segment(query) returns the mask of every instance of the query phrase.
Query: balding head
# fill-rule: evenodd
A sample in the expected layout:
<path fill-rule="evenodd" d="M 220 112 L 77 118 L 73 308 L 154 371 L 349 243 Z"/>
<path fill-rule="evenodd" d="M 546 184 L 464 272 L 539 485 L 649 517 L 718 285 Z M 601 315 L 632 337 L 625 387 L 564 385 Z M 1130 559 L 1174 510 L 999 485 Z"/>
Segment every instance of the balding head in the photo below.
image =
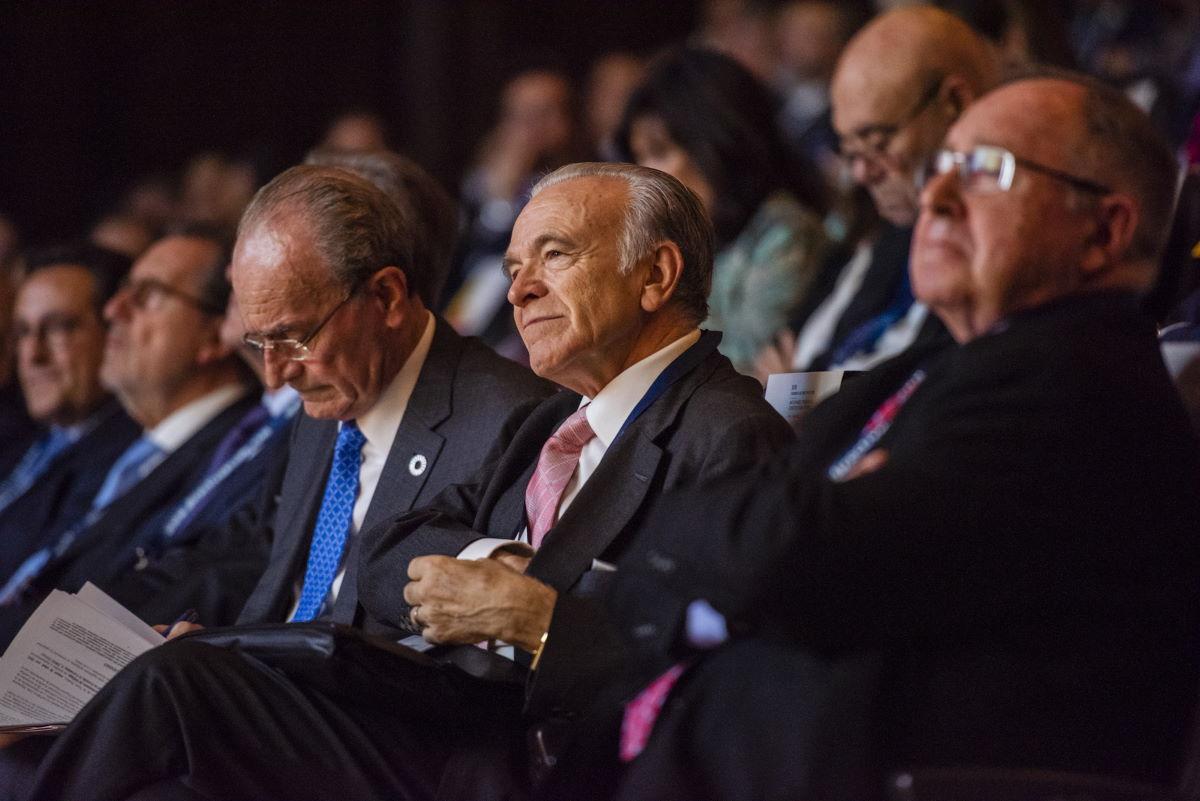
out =
<path fill-rule="evenodd" d="M 869 189 L 881 214 L 895 225 L 911 225 L 915 220 L 918 207 L 914 176 L 919 166 L 940 143 L 949 127 L 969 103 L 1000 81 L 1000 63 L 996 50 L 954 15 L 929 6 L 901 8 L 879 16 L 852 38 L 841 57 L 832 84 L 833 121 L 856 181 Z"/>
<path fill-rule="evenodd" d="M 1169 216 L 1175 169 L 1170 150 L 1152 130 L 1149 120 L 1119 93 L 1083 78 L 1040 77 L 1012 82 L 980 99 L 950 130 L 945 146 L 957 156 L 938 160 L 939 172 L 927 183 L 911 256 L 912 286 L 917 297 L 933 309 L 960 342 L 976 337 L 1010 315 L 1067 297 L 1097 291 L 1143 292 L 1152 283 Z"/>

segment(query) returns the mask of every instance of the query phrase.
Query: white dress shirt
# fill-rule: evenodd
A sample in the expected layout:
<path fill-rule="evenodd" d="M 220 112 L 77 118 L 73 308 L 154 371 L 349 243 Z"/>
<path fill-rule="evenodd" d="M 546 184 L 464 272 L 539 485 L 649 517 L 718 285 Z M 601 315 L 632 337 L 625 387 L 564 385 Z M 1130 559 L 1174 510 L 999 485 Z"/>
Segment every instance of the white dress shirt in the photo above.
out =
<path fill-rule="evenodd" d="M 585 445 L 581 452 L 579 462 L 560 499 L 557 518 L 561 518 L 587 481 L 597 468 L 631 413 L 663 371 L 699 339 L 700 331 L 695 329 L 626 369 L 601 389 L 594 398 L 582 397 L 580 405 L 586 407 L 586 418 L 596 436 Z M 470 544 L 460 552 L 459 558 L 468 559 L 486 558 L 500 548 L 511 548 L 514 541 L 500 538 L 482 538 Z M 523 543 L 528 543 L 528 529 L 524 527 L 516 540 Z M 612 569 L 607 564 L 594 560 L 593 568 Z"/>
<path fill-rule="evenodd" d="M 365 440 L 359 472 L 359 488 L 352 514 L 350 534 L 343 549 L 343 560 L 332 583 L 330 595 L 326 600 L 326 610 L 335 601 L 344 578 L 346 569 L 345 558 L 350 550 L 350 538 L 357 534 L 363 523 L 397 432 L 431 346 L 435 327 L 435 317 L 427 312 L 426 326 L 417 344 L 397 374 L 372 407 L 355 421 Z M 287 618 L 291 620 L 298 606 L 303 574 L 295 582 L 295 600 Z"/>
<path fill-rule="evenodd" d="M 152 428 L 144 432 L 146 437 L 160 448 L 160 452 L 149 458 L 138 468 L 139 478 L 144 478 L 164 460 L 222 412 L 242 398 L 249 391 L 245 385 L 235 383 L 220 387 L 190 402 L 169 415 Z"/>

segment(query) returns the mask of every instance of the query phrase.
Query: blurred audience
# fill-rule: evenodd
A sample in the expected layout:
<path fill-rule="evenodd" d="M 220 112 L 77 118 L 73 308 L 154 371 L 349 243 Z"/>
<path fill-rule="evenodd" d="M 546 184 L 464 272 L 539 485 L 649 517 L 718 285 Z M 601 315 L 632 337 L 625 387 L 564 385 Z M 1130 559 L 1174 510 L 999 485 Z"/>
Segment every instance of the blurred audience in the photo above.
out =
<path fill-rule="evenodd" d="M 91 246 L 56 246 L 27 255 L 28 275 L 19 288 L 13 330 L 20 382 L 30 415 L 39 427 L 28 429 L 32 439 L 26 448 L 16 438 L 10 443 L 19 463 L 0 483 L 0 579 L 4 580 L 58 521 L 71 521 L 83 516 L 111 465 L 137 435 L 139 429 L 100 382 L 101 369 L 105 348 L 106 328 L 102 311 L 131 266 L 127 257 Z"/>
<path fill-rule="evenodd" d="M 788 142 L 820 168 L 828 183 L 836 185 L 840 164 L 837 158 L 837 142 L 830 118 L 829 85 L 841 51 L 862 21 L 847 4 L 833 0 L 792 0 L 783 4 L 777 12 L 775 28 L 779 51 L 779 66 L 775 79 L 784 102 L 780 116 L 780 125 Z"/>
<path fill-rule="evenodd" d="M 518 74 L 504 87 L 498 122 L 480 146 L 476 162 L 464 181 L 461 198 L 466 225 L 465 232 L 447 290 L 451 293 L 445 312 L 446 318 L 461 334 L 476 335 L 509 357 L 525 360 L 524 348 L 516 334 L 506 297 L 508 283 L 499 266 L 513 223 L 527 200 L 529 190 L 539 176 L 574 159 L 579 150 L 573 91 L 567 77 L 553 70 L 537 69 Z"/>
<path fill-rule="evenodd" d="M 257 402 L 248 392 L 247 372 L 220 338 L 220 326 L 230 290 L 223 273 L 229 258 L 223 242 L 198 232 L 166 237 L 155 244 L 133 265 L 128 282 L 105 304 L 104 315 L 108 325 L 101 379 L 144 431 L 113 463 L 95 494 L 82 507 L 87 513 L 58 521 L 40 536 L 34 552 L 22 554 L 0 591 L 0 644 L 6 645 L 33 608 L 54 588 L 77 589 L 88 579 L 102 584 L 129 567 L 130 544 L 140 541 L 162 510 L 175 504 L 202 480 L 205 468 L 225 433 Z"/>
<path fill-rule="evenodd" d="M 202 225 L 214 228 L 231 239 L 242 212 L 257 187 L 258 178 L 254 166 L 245 160 L 235 160 L 216 152 L 202 154 L 192 159 L 183 171 L 177 216 L 180 223 Z"/>
<path fill-rule="evenodd" d="M 386 126 L 380 116 L 372 112 L 364 110 L 353 110 L 340 115 L 331 122 L 318 148 L 349 153 L 385 150 L 388 146 Z"/>
<path fill-rule="evenodd" d="M 158 237 L 154 229 L 133 214 L 124 213 L 108 215 L 99 220 L 90 232 L 89 241 L 94 245 L 123 255 L 132 260 L 137 259 Z"/>
<path fill-rule="evenodd" d="M 701 4 L 700 23 L 691 41 L 694 45 L 722 53 L 735 60 L 762 82 L 769 84 L 775 79 L 779 61 L 777 44 L 773 29 L 772 4 L 765 0 L 704 0 Z"/>
<path fill-rule="evenodd" d="M 777 107 L 767 88 L 733 60 L 713 51 L 690 48 L 667 54 L 651 64 L 646 80 L 632 94 L 615 141 L 628 160 L 671 174 L 696 194 L 713 222 L 718 242 L 705 328 L 723 332 L 720 348 L 740 372 L 753 372 L 755 355 L 790 318 L 804 301 L 821 268 L 826 249 L 821 220 L 825 201 L 823 184 L 814 167 L 796 160 L 783 144 L 775 124 Z"/>
<path fill-rule="evenodd" d="M 643 60 L 629 53 L 614 52 L 603 55 L 593 62 L 589 72 L 584 99 L 584 109 L 586 133 L 593 157 L 600 161 L 619 161 L 620 156 L 614 140 L 629 96 L 645 76 L 645 64 Z"/>

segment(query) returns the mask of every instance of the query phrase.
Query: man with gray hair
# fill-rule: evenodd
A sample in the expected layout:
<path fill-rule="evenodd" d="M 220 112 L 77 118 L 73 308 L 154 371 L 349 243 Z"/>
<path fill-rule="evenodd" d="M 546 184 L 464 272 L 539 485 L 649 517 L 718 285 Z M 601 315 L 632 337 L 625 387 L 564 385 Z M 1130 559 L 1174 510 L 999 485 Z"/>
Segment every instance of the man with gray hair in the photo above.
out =
<path fill-rule="evenodd" d="M 57 742 L 41 770 L 36 798 L 124 797 L 149 787 L 160 794 L 184 788 L 203 797 L 288 798 L 519 798 L 527 790 L 526 721 L 532 719 L 539 750 L 551 749 L 556 720 L 588 703 L 590 687 L 610 673 L 622 654 L 592 647 L 596 595 L 615 577 L 614 564 L 638 536 L 639 523 L 661 492 L 749 469 L 791 440 L 790 428 L 763 400 L 756 382 L 738 374 L 718 351 L 719 333 L 700 331 L 712 266 L 712 229 L 696 196 L 667 174 L 630 165 L 584 164 L 565 167 L 540 181 L 516 223 L 504 263 L 514 315 L 536 373 L 568 388 L 534 409 L 495 462 L 469 482 L 448 488 L 425 508 L 396 516 L 363 534 L 358 601 L 379 622 L 419 633 L 447 659 L 508 675 L 508 683 L 465 679 L 410 651 L 374 647 L 353 665 L 343 659 L 332 684 L 313 675 L 261 670 L 255 655 L 213 647 L 202 635 L 173 641 L 135 661 L 112 682 Z M 474 647 L 482 640 L 513 653 L 514 662 Z M 103 747 L 104 732 L 129 732 L 118 749 Z M 264 726 L 264 714 L 286 724 Z M 175 700 L 144 690 L 161 687 Z"/>

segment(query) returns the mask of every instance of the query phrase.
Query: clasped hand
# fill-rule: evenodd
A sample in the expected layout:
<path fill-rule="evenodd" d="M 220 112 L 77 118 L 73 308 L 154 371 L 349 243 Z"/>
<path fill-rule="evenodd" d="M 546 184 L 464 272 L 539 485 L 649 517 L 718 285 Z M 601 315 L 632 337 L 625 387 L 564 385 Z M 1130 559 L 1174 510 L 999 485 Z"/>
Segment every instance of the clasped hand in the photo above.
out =
<path fill-rule="evenodd" d="M 411 560 L 408 570 L 409 581 L 404 590 L 404 599 L 412 608 L 411 618 L 428 641 L 443 644 L 468 644 L 488 640 L 501 640 L 530 651 L 538 647 L 542 635 L 548 629 L 557 595 L 554 589 L 519 572 L 498 559 L 467 561 L 445 556 L 424 556 Z"/>

